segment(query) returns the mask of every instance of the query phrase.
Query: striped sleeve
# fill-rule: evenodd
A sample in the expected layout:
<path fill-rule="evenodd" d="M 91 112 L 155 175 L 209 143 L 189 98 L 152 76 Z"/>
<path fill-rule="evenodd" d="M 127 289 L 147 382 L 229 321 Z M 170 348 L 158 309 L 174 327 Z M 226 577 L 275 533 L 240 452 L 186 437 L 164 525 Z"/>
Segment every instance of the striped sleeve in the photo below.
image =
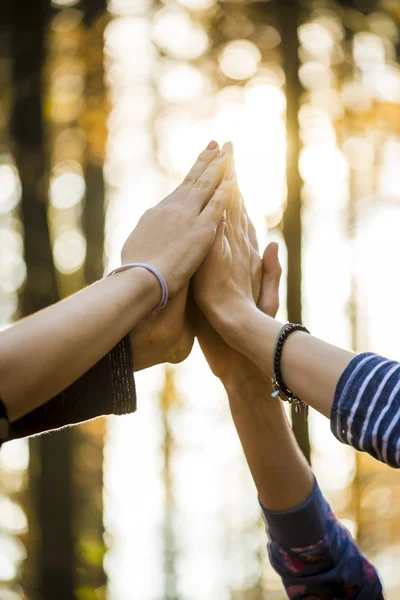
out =
<path fill-rule="evenodd" d="M 386 359 L 371 353 L 366 353 L 358 356 L 352 360 L 342 375 L 337 386 L 331 414 L 331 428 L 334 435 L 342 442 L 352 446 L 357 450 L 367 452 L 378 460 L 385 463 L 394 468 L 400 468 L 400 363 Z"/>

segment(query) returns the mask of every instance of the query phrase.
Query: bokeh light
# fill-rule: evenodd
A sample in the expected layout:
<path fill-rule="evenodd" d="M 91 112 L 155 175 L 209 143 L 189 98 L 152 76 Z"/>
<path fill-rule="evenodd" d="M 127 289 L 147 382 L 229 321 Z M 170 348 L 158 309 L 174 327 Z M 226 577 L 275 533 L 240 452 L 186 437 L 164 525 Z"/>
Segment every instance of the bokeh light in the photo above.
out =
<path fill-rule="evenodd" d="M 58 286 L 64 296 L 85 285 L 85 261 L 91 247 L 85 237 L 87 201 L 104 196 L 104 190 L 90 179 L 104 162 L 106 222 L 106 270 L 119 264 L 121 245 L 143 212 L 175 188 L 209 140 L 233 141 L 239 182 L 262 249 L 271 239 L 279 242 L 283 272 L 280 318 L 285 320 L 288 254 L 282 230 L 286 204 L 286 154 L 295 132 L 286 130 L 286 88 L 297 83 L 285 75 L 283 50 L 288 46 L 275 17 L 281 3 L 257 5 L 213 0 L 180 0 L 154 5 L 147 0 L 108 0 L 108 14 L 88 24 L 85 3 L 74 0 L 53 0 L 48 35 L 48 58 L 44 69 L 46 140 L 49 149 L 48 220 Z M 300 171 L 302 179 L 302 288 L 303 320 L 314 334 L 333 343 L 360 351 L 367 348 L 399 360 L 399 326 L 395 318 L 399 289 L 398 278 L 393 277 L 393 260 L 399 253 L 400 139 L 399 124 L 400 90 L 398 5 L 383 1 L 375 12 L 345 9 L 336 1 L 311 1 L 298 30 L 300 69 Z M 268 562 L 256 493 L 233 428 L 223 389 L 210 374 L 197 344 L 188 360 L 171 371 L 174 384 L 169 406 L 162 403 L 167 371 L 161 366 L 136 376 L 141 408 L 135 416 L 110 419 L 105 447 L 104 491 L 107 591 L 108 600 L 152 600 L 166 596 L 194 600 L 223 600 L 266 597 L 276 600 L 285 598 L 280 580 Z M 381 572 L 388 600 L 397 600 L 399 588 L 398 487 L 391 472 L 335 441 L 326 419 L 311 413 L 310 426 L 313 469 L 322 488 L 342 523 L 353 533 Z M 28 482 L 29 446 L 24 440 L 5 445 L 0 455 L 0 598 L 20 600 L 25 596 L 18 584 L 30 532 L 24 498 Z M 8 327 L 19 315 L 19 297 L 26 285 L 22 192 L 18 170 L 6 134 L 0 140 L 0 328 Z M 104 48 L 97 49 L 87 40 L 104 27 Z M 75 453 L 86 465 L 95 459 L 81 447 Z M 0 122 L 5 124 L 8 99 L 1 103 Z M 35 189 L 42 194 L 41 180 Z M 104 50 L 104 90 L 102 64 Z"/>
<path fill-rule="evenodd" d="M 256 73 L 258 65 L 261 59 L 261 55 L 259 49 L 252 43 L 246 40 L 238 40 L 229 43 L 224 49 L 219 58 L 220 69 L 228 78 L 240 80 L 248 79 Z"/>
<path fill-rule="evenodd" d="M 66 274 L 70 274 L 82 267 L 85 259 L 86 251 L 86 243 L 82 233 L 76 230 L 68 230 L 63 232 L 56 238 L 53 249 L 55 265 L 60 272 Z"/>

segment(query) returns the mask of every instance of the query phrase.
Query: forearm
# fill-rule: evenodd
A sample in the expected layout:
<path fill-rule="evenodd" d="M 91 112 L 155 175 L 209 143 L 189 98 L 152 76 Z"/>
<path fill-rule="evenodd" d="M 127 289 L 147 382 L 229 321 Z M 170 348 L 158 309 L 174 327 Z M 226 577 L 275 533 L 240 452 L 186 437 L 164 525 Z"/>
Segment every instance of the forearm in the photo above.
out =
<path fill-rule="evenodd" d="M 305 333 L 298 332 L 291 335 L 285 343 L 281 361 L 282 375 L 286 385 L 302 400 L 329 418 L 337 384 L 342 374 L 355 355 L 348 351 L 336 347 Z M 246 356 L 267 375 L 272 377 L 273 353 L 276 339 L 282 324 L 254 308 L 245 310 L 241 308 L 236 311 L 220 311 L 218 315 L 213 315 L 213 325 L 231 346 Z"/>
<path fill-rule="evenodd" d="M 313 486 L 313 475 L 295 440 L 281 402 L 271 398 L 271 385 L 269 379 L 260 375 L 244 377 L 238 375 L 235 382 L 227 382 L 225 386 L 227 390 L 233 419 L 262 504 L 268 509 L 278 511 L 287 510 L 300 505 L 310 496 Z"/>
<path fill-rule="evenodd" d="M 55 396 L 74 382 L 106 354 L 150 311 L 156 306 L 160 295 L 159 286 L 153 275 L 141 269 L 133 269 L 100 281 L 71 297 L 31 316 L 0 334 L 0 396 L 4 401 L 11 421 L 18 419 Z"/>
<path fill-rule="evenodd" d="M 365 559 L 350 536 L 336 520 L 320 491 L 309 466 L 304 459 L 297 445 L 280 401 L 270 398 L 271 387 L 268 378 L 257 375 L 253 369 L 244 376 L 234 376 L 236 380 L 225 385 L 228 392 L 232 414 L 250 468 L 259 494 L 269 534 L 269 551 L 272 564 L 281 577 L 290 597 L 296 589 L 296 598 L 321 597 L 332 599 L 338 597 L 382 599 L 382 588 L 378 577 L 372 566 Z"/>

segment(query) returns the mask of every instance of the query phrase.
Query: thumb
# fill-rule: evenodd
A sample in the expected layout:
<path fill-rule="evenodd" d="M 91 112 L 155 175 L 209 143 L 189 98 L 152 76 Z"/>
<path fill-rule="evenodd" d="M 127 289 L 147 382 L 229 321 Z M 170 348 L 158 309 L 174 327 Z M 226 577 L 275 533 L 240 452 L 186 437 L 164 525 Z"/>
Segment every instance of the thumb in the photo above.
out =
<path fill-rule="evenodd" d="M 275 317 L 279 307 L 279 287 L 282 273 L 282 269 L 279 260 L 278 253 L 279 247 L 276 242 L 272 242 L 266 248 L 262 259 L 263 269 L 263 274 L 259 304 L 260 310 L 271 317 Z"/>

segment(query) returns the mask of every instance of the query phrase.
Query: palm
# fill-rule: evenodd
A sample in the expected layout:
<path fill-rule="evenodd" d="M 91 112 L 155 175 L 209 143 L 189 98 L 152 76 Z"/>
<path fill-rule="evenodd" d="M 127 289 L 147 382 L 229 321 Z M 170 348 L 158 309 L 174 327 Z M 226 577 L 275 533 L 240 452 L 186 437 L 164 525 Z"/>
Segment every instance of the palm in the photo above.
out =
<path fill-rule="evenodd" d="M 163 311 L 151 313 L 140 322 L 131 334 L 131 344 L 135 371 L 139 371 L 161 363 L 176 363 L 184 361 L 190 353 L 194 342 L 194 334 L 193 329 L 186 315 L 186 309 L 188 289 L 188 284 L 173 297 Z"/>

